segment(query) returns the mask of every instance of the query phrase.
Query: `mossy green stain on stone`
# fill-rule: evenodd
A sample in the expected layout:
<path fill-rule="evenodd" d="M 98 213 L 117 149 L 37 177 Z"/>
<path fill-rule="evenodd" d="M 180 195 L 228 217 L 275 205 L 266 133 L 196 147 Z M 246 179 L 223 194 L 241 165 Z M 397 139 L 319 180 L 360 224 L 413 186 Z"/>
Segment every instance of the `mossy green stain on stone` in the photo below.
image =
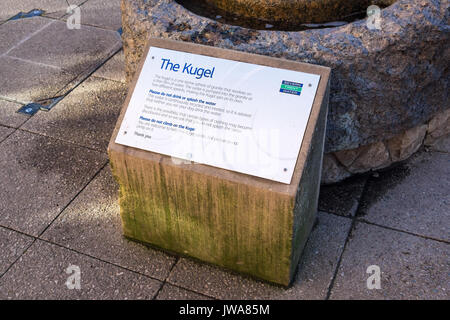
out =
<path fill-rule="evenodd" d="M 289 252 L 289 244 L 287 240 L 284 245 L 280 242 L 268 243 L 261 237 L 255 237 L 257 242 L 252 244 L 240 243 L 237 236 L 243 229 L 236 224 L 236 205 L 229 206 L 223 203 L 231 201 L 235 203 L 239 200 L 239 193 L 234 185 L 220 184 L 216 192 L 219 200 L 216 207 L 212 202 L 214 197 L 212 191 L 211 183 L 206 183 L 206 196 L 200 196 L 199 200 L 207 202 L 201 212 L 209 212 L 212 207 L 223 214 L 215 217 L 220 221 L 214 221 L 212 215 L 202 220 L 192 209 L 187 200 L 199 195 L 200 190 L 196 188 L 190 188 L 182 193 L 177 190 L 170 190 L 177 193 L 177 198 L 170 198 L 167 194 L 170 183 L 166 178 L 168 173 L 159 168 L 160 176 L 157 180 L 160 191 L 158 195 L 154 194 L 144 199 L 138 194 L 149 194 L 145 184 L 138 180 L 145 178 L 133 170 L 127 169 L 128 184 L 129 188 L 123 188 L 121 192 L 122 197 L 121 204 L 124 223 L 133 225 L 133 235 L 126 235 L 144 242 L 149 242 L 163 248 L 187 254 L 209 261 L 205 253 L 218 251 L 217 243 L 221 243 L 220 252 L 213 257 L 215 263 L 268 279 L 268 274 L 274 264 L 280 267 L 284 264 L 288 267 L 287 263 L 274 258 L 267 252 Z M 263 198 L 259 198 L 253 204 L 263 210 L 265 204 Z M 263 216 L 256 226 L 249 226 L 250 232 L 259 232 Z M 192 253 L 188 248 L 203 248 L 204 253 L 197 255 Z M 156 226 L 165 226 L 165 231 L 163 235 L 159 232 L 152 232 Z M 177 211 L 172 211 L 170 201 L 177 201 Z M 225 232 L 213 232 L 219 225 L 225 226 Z M 182 227 L 186 232 L 179 239 L 180 233 L 175 231 Z M 276 275 L 272 275 L 269 280 L 278 281 Z M 201 224 L 205 219 L 208 224 Z M 181 226 L 175 229 L 176 224 Z M 263 261 L 267 257 L 269 261 Z M 220 209 L 228 208 L 224 211 Z"/>

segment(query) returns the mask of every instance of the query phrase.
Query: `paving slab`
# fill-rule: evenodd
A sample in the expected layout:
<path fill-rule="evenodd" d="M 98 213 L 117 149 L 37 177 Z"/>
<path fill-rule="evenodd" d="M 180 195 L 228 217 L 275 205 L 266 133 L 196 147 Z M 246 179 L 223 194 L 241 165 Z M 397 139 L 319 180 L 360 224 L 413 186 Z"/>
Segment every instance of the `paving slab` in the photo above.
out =
<path fill-rule="evenodd" d="M 0 182 L 0 225 L 8 227 L 35 236 L 39 235 L 74 197 L 92 178 L 106 162 L 107 158 L 105 154 L 84 148 L 68 143 L 43 136 L 17 130 L 0 144 Z"/>
<path fill-rule="evenodd" d="M 123 50 L 122 50 L 117 53 L 93 74 L 95 76 L 104 78 L 125 83 L 126 82 L 125 63 L 125 58 Z"/>
<path fill-rule="evenodd" d="M 56 245 L 37 240 L 27 251 L 9 270 L 0 280 L 0 299 L 43 299 L 48 300 L 61 299 L 152 299 L 160 287 L 161 282 L 130 271 L 69 250 Z M 75 277 L 75 268 L 66 273 L 69 266 L 77 266 L 80 273 L 80 289 L 69 289 L 66 282 L 70 276 Z"/>
<path fill-rule="evenodd" d="M 0 56 L 13 48 L 22 41 L 26 40 L 28 38 L 35 33 L 42 29 L 46 26 L 52 22 L 52 20 L 40 17 L 33 17 L 33 18 L 14 20 L 8 21 L 0 26 Z"/>
<path fill-rule="evenodd" d="M 120 4 L 121 0 L 89 0 L 80 6 L 81 19 L 81 23 L 84 24 L 96 26 L 117 31 L 122 25 Z"/>
<path fill-rule="evenodd" d="M 128 240 L 123 237 L 118 201 L 118 186 L 115 182 L 108 165 L 65 210 L 45 233 L 42 237 L 51 241 L 98 258 L 159 279 L 164 280 L 175 262 L 175 258 L 160 251 L 148 248 L 138 243 Z"/>
<path fill-rule="evenodd" d="M 23 106 L 17 103 L 4 100 L 0 100 L 0 125 L 5 125 L 11 127 L 17 128 L 25 122 L 30 117 L 21 113 L 16 112 Z"/>
<path fill-rule="evenodd" d="M 0 228 L 0 276 L 12 265 L 33 242 L 33 238 L 17 232 L 1 227 Z"/>
<path fill-rule="evenodd" d="M 337 214 L 340 215 L 350 217 L 355 215 L 367 178 L 366 176 L 358 176 L 349 178 L 340 183 L 329 185 L 321 186 L 318 206 L 320 211 Z"/>
<path fill-rule="evenodd" d="M 5 127 L 0 125 L 0 142 L 1 142 L 6 138 L 13 132 L 14 132 L 14 128 Z"/>
<path fill-rule="evenodd" d="M 364 196 L 361 201 L 361 214 L 359 218 L 376 224 L 406 231 L 432 238 L 450 241 L 450 154 L 435 152 L 422 152 L 415 155 L 402 165 L 385 172 L 380 172 L 379 178 L 371 178 L 368 182 Z"/>
<path fill-rule="evenodd" d="M 76 74 L 64 71 L 57 67 L 34 63 L 6 56 L 0 56 L 0 87 L 0 97 L 19 102 L 24 104 L 55 97 L 59 91 L 70 83 L 76 76 Z"/>
<path fill-rule="evenodd" d="M 23 127 L 24 129 L 78 144 L 106 152 L 109 141 L 123 103 L 126 97 L 127 89 L 126 85 L 118 82 L 100 78 L 90 77 L 76 88 L 48 112 L 41 112 L 32 117 Z"/>
<path fill-rule="evenodd" d="M 350 219 L 324 213 L 319 213 L 319 221 L 309 238 L 308 242 L 301 259 L 296 278 L 292 286 L 288 289 L 255 280 L 220 269 L 216 267 L 204 264 L 182 257 L 172 271 L 167 281 L 172 284 L 219 299 L 325 299 L 347 236 L 351 225 Z"/>
<path fill-rule="evenodd" d="M 8 55 L 30 61 L 54 66 L 75 74 L 81 74 L 98 66 L 121 47 L 121 40 L 116 32 L 89 26 L 82 25 L 80 29 L 68 29 L 65 22 L 55 20 L 44 29 L 34 35 L 9 52 Z"/>
<path fill-rule="evenodd" d="M 209 298 L 203 295 L 195 293 L 194 292 L 165 283 L 163 287 L 159 293 L 156 298 L 156 300 L 211 300 L 211 298 Z"/>
<path fill-rule="evenodd" d="M 53 16 L 58 17 L 62 16 L 65 12 L 67 7 L 67 3 L 75 5 L 80 4 L 85 0 L 65 0 L 3 0 L 0 3 L 0 21 L 6 20 L 14 16 L 20 12 L 28 12 L 34 9 L 40 9 L 45 11 L 45 14 L 53 14 Z M 56 16 L 55 13 L 62 13 Z"/>
<path fill-rule="evenodd" d="M 443 299 L 450 299 L 450 284 L 449 280 L 450 264 L 450 248 L 448 244 L 411 235 L 360 222 L 358 222 L 346 247 L 337 276 L 336 280 L 331 292 L 331 299 Z M 380 289 L 367 289 L 367 280 L 373 273 L 365 273 L 370 265 L 377 265 L 380 269 Z"/>

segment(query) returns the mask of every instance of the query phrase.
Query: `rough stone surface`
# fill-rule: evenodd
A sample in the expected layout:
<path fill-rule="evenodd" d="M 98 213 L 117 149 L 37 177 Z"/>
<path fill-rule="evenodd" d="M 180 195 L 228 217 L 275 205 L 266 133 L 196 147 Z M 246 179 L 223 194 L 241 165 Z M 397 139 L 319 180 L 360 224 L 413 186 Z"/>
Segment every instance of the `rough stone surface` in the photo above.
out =
<path fill-rule="evenodd" d="M 152 299 L 161 286 L 160 282 L 119 267 L 115 266 L 49 243 L 37 240 L 27 251 L 0 280 L 0 299 L 49 299 L 53 300 L 68 299 L 95 299 L 99 300 L 122 299 Z M 68 289 L 66 282 L 70 274 L 74 275 L 74 271 L 66 273 L 67 268 L 72 265 L 78 266 L 80 270 L 80 289 Z"/>
<path fill-rule="evenodd" d="M 367 171 L 371 169 L 375 169 L 382 168 L 388 166 L 391 162 L 389 157 L 389 153 L 384 142 L 377 142 L 366 145 L 360 148 L 350 150 L 346 150 L 335 152 L 335 155 L 340 162 L 346 167 L 346 169 L 352 173 L 359 173 Z"/>
<path fill-rule="evenodd" d="M 34 236 L 39 235 L 53 220 L 81 189 L 107 161 L 106 154 L 79 147 L 57 140 L 18 130 L 0 144 L 0 163 L 8 164 L 0 166 L 0 224 Z"/>
<path fill-rule="evenodd" d="M 331 295 L 331 299 L 419 299 L 443 299 L 447 300 L 449 296 L 450 284 L 448 280 L 450 246 L 446 243 L 416 237 L 402 232 L 398 232 L 362 223 L 357 223 L 344 252 L 341 263 Z M 370 265 L 376 265 L 380 267 L 381 275 L 381 289 L 368 290 L 367 285 L 367 280 L 370 275 L 366 271 Z"/>
<path fill-rule="evenodd" d="M 444 152 L 450 153 L 450 134 L 446 135 L 437 139 L 430 145 L 429 144 L 430 149 L 435 151 Z"/>
<path fill-rule="evenodd" d="M 361 201 L 360 208 L 361 219 L 374 223 L 424 236 L 449 242 L 450 238 L 449 226 L 450 216 L 450 195 L 449 191 L 450 181 L 450 155 L 446 153 L 432 152 L 420 152 L 415 155 L 404 164 L 385 173 L 380 172 L 378 178 L 372 177 L 368 181 L 364 195 Z"/>
<path fill-rule="evenodd" d="M 188 259 L 180 259 L 167 281 L 173 284 L 220 299 L 325 299 L 347 236 L 350 229 L 351 220 L 349 219 L 319 212 L 319 218 L 318 223 L 312 232 L 305 249 L 292 287 L 285 289 L 265 283 L 230 273 L 208 265 L 200 264 Z"/>
<path fill-rule="evenodd" d="M 432 118 L 428 124 L 427 131 L 427 135 L 425 141 L 425 145 L 433 145 L 434 142 L 441 137 L 450 134 L 450 109 L 448 109 L 443 112 L 436 115 Z"/>
<path fill-rule="evenodd" d="M 321 182 L 323 184 L 329 184 L 340 181 L 350 176 L 352 174 L 346 170 L 336 159 L 335 154 L 329 153 L 331 154 L 325 154 L 323 158 L 323 162 Z"/>
<path fill-rule="evenodd" d="M 111 175 L 110 168 L 106 167 L 70 205 L 42 236 L 50 241 L 103 260 L 158 279 L 163 280 L 168 276 L 170 269 L 175 262 L 175 258 L 159 251 L 147 248 L 141 244 L 123 238 L 118 199 L 118 187 Z"/>
<path fill-rule="evenodd" d="M 426 124 L 417 126 L 407 130 L 383 142 L 379 142 L 348 150 L 343 150 L 324 155 L 323 169 L 321 181 L 324 185 L 340 181 L 351 175 L 351 173 L 358 173 L 371 170 L 384 168 L 392 164 L 406 159 L 419 149 L 422 144 L 436 151 L 448 152 L 448 139 L 446 138 L 450 133 L 450 108 L 438 113 Z"/>
<path fill-rule="evenodd" d="M 395 137 L 387 141 L 387 145 L 389 150 L 391 161 L 395 162 L 403 160 L 411 156 L 421 146 L 427 130 L 427 125 L 422 125 L 408 130 L 403 134 Z"/>
<path fill-rule="evenodd" d="M 449 74 L 448 63 L 450 56 L 448 45 L 450 39 L 448 2 L 436 0 L 401 0 L 381 11 L 381 30 L 372 30 L 367 27 L 365 19 L 341 27 L 297 32 L 287 32 L 245 29 L 240 27 L 226 25 L 193 14 L 172 0 L 149 1 L 137 0 L 124 0 L 122 8 L 123 14 L 123 36 L 128 80 L 132 77 L 143 52 L 146 40 L 150 36 L 193 42 L 328 66 L 333 69 L 326 144 L 326 152 L 351 149 L 388 139 L 406 130 L 427 122 L 436 112 L 449 108 L 448 87 Z"/>

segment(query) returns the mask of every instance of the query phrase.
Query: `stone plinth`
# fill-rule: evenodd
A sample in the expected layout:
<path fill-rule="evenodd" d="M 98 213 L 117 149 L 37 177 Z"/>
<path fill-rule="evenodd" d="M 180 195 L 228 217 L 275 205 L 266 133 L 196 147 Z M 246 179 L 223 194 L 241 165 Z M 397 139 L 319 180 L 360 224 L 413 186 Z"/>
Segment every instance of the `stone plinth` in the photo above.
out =
<path fill-rule="evenodd" d="M 115 141 L 137 80 L 135 76 L 108 148 L 112 171 L 120 186 L 120 210 L 125 236 L 162 248 L 283 285 L 289 285 L 316 216 L 322 161 L 329 92 L 329 68 L 204 46 L 158 39 L 150 40 L 152 46 L 182 51 L 320 75 L 320 80 L 291 182 L 286 184 L 201 164 L 181 161 L 174 161 L 171 157 L 118 144 Z"/>

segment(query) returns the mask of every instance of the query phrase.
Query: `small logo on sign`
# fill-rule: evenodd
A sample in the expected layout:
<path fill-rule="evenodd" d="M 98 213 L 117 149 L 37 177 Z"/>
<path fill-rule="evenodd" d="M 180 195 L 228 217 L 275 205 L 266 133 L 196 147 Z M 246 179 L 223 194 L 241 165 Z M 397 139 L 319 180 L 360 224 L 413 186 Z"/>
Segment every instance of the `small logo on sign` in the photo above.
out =
<path fill-rule="evenodd" d="M 283 80 L 280 88 L 280 92 L 282 93 L 286 93 L 296 95 L 300 95 L 304 84 L 290 81 L 287 81 Z"/>

